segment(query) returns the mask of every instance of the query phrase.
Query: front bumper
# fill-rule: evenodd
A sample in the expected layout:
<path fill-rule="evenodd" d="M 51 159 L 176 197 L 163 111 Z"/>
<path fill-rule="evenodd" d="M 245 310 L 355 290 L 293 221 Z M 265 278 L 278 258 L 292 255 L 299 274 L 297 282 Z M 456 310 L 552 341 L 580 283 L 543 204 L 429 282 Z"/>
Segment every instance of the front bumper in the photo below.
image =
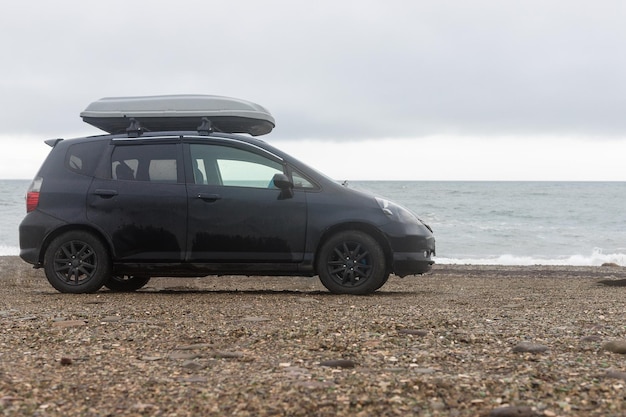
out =
<path fill-rule="evenodd" d="M 403 224 L 400 230 L 395 230 L 396 233 L 387 233 L 387 238 L 390 245 L 392 256 L 392 261 L 391 272 L 400 277 L 417 274 L 423 274 L 431 270 L 434 263 L 433 257 L 436 255 L 435 244 L 435 238 L 428 228 L 422 225 L 411 225 Z"/>
<path fill-rule="evenodd" d="M 423 253 L 414 253 L 410 252 L 408 253 L 394 253 L 393 258 L 393 273 L 400 277 L 404 277 L 408 275 L 416 275 L 423 274 L 430 271 L 434 262 L 431 258 L 434 254 L 428 253 L 427 255 Z"/>

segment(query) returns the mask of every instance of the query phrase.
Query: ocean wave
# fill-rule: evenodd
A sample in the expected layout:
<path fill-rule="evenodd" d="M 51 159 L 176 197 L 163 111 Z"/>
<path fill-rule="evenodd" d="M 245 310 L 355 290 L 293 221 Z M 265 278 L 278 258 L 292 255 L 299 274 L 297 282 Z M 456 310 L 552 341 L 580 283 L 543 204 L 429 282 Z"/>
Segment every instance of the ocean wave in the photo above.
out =
<path fill-rule="evenodd" d="M 509 254 L 483 258 L 458 258 L 436 257 L 435 262 L 439 264 L 483 265 L 497 265 L 520 266 L 544 265 L 549 266 L 563 265 L 568 266 L 600 266 L 606 263 L 612 263 L 626 267 L 626 253 L 620 253 L 604 254 L 601 249 L 594 249 L 590 255 L 582 255 L 578 254 L 552 258 L 542 257 L 524 256 Z"/>
<path fill-rule="evenodd" d="M 19 247 L 3 245 L 0 245 L 0 256 L 18 256 L 20 251 Z"/>

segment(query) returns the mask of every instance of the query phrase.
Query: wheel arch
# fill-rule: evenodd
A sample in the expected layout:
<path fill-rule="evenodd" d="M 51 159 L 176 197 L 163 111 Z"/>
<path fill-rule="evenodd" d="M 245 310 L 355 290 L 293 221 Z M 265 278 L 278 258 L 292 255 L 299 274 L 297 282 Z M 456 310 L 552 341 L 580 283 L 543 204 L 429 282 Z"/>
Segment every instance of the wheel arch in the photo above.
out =
<path fill-rule="evenodd" d="M 54 239 L 67 232 L 74 231 L 84 231 L 90 233 L 100 240 L 107 250 L 111 259 L 113 255 L 113 249 L 110 241 L 106 238 L 104 234 L 95 228 L 88 225 L 80 224 L 66 224 L 56 229 L 46 236 L 40 250 L 38 257 L 39 262 L 43 265 L 45 254 L 47 251 L 49 246 Z"/>
<path fill-rule="evenodd" d="M 381 231 L 374 226 L 366 223 L 358 222 L 348 222 L 335 225 L 327 229 L 321 236 L 315 249 L 313 264 L 314 270 L 316 274 L 320 272 L 317 269 L 317 262 L 320 250 L 326 241 L 338 233 L 346 231 L 359 231 L 367 234 L 376 240 L 382 249 L 385 256 L 385 263 L 387 272 L 391 272 L 393 263 L 393 255 L 390 244 Z"/>

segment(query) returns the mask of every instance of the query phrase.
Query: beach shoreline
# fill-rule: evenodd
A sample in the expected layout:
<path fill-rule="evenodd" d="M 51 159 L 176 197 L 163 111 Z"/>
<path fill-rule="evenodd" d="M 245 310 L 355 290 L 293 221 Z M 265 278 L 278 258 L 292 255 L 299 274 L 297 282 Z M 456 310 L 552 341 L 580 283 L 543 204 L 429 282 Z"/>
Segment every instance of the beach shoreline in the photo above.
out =
<path fill-rule="evenodd" d="M 626 340 L 623 303 L 626 292 L 626 267 L 435 265 L 431 274 L 401 278 L 394 277 L 376 294 L 360 297 L 328 294 L 317 278 L 261 277 L 158 278 L 136 293 L 59 294 L 47 282 L 43 273 L 13 256 L 0 257 L 0 285 L 4 294 L 0 303 L 0 413 L 11 415 L 80 416 L 305 415 L 412 415 L 471 416 L 482 415 L 593 416 L 622 415 L 626 410 L 622 400 L 626 394 L 626 356 L 607 348 Z"/>

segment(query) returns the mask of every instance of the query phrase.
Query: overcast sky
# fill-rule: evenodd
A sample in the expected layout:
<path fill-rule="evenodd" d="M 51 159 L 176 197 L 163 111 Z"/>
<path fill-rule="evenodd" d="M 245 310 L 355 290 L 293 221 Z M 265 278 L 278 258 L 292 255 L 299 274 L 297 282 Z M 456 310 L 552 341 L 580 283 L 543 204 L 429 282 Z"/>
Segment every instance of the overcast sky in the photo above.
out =
<path fill-rule="evenodd" d="M 620 0 L 412 1 L 330 1 L 254 0 L 157 2 L 144 0 L 110 0 L 99 2 L 60 0 L 53 2 L 7 0 L 0 15 L 0 44 L 3 58 L 0 73 L 0 178 L 32 178 L 48 151 L 43 139 L 99 133 L 80 119 L 79 114 L 90 102 L 102 97 L 188 93 L 224 95 L 246 99 L 266 106 L 276 118 L 277 127 L 264 139 L 337 179 L 479 180 L 626 180 L 626 2 Z"/>

